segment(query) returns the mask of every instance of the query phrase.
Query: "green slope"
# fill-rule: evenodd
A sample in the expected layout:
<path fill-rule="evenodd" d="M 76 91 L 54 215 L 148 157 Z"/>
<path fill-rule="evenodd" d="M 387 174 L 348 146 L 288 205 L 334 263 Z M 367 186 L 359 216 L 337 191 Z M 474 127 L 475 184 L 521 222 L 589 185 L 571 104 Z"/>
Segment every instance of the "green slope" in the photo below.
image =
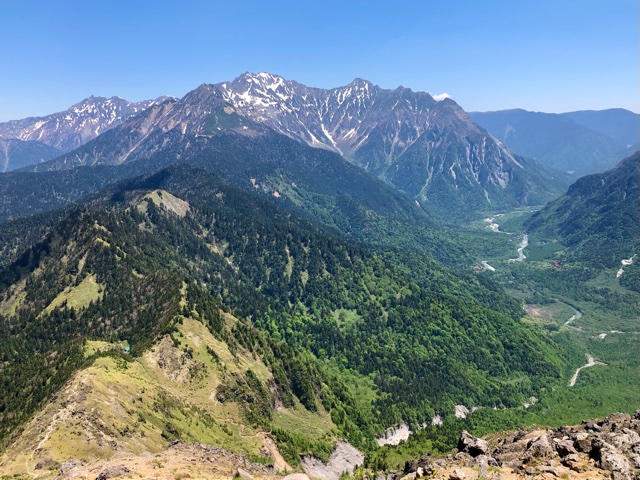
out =
<path fill-rule="evenodd" d="M 428 258 L 391 249 L 381 251 L 349 242 L 332 231 L 292 215 L 289 211 L 228 186 L 212 174 L 183 167 L 174 167 L 144 179 L 118 186 L 107 196 L 88 203 L 67 217 L 0 274 L 1 316 L 0 358 L 5 362 L 1 374 L 0 423 L 3 438 L 16 429 L 84 362 L 81 345 L 85 340 L 128 341 L 133 355 L 139 355 L 175 327 L 181 315 L 195 316 L 233 350 L 235 343 L 260 357 L 273 374 L 280 397 L 285 404 L 301 403 L 310 413 L 326 409 L 339 432 L 357 445 L 372 445 L 373 433 L 402 420 L 418 421 L 457 403 L 515 405 L 560 379 L 562 359 L 558 349 L 533 329 L 520 322 L 521 308 L 491 285 L 472 276 L 453 273 Z M 261 411 L 246 395 L 246 377 L 229 393 L 245 410 L 244 422 L 269 427 L 271 402 L 267 401 Z M 231 329 L 219 321 L 224 310 L 242 319 Z M 356 397 L 353 388 L 366 385 L 370 395 Z M 282 442 L 304 445 L 282 433 Z M 355 378 L 350 387 L 337 377 Z"/>
<path fill-rule="evenodd" d="M 298 215 L 323 223 L 360 240 L 415 249 L 450 264 L 465 262 L 465 254 L 448 233 L 437 227 L 427 213 L 410 198 L 331 152 L 306 146 L 271 131 L 254 138 L 243 136 L 231 131 L 223 131 L 214 136 L 190 138 L 162 149 L 152 148 L 148 157 L 135 158 L 122 165 L 100 165 L 41 172 L 17 172 L 0 176 L 0 190 L 6 191 L 6 200 L 0 207 L 0 221 L 52 210 L 87 197 L 107 185 L 121 180 L 151 173 L 174 163 L 184 163 L 214 172 L 233 185 L 284 206 Z M 85 149 L 100 158 L 117 147 L 117 131 L 108 131 L 73 154 L 80 157 Z"/>
<path fill-rule="evenodd" d="M 638 252 L 639 226 L 638 207 L 640 197 L 638 191 L 640 152 L 636 153 L 622 161 L 614 168 L 604 173 L 584 177 L 575 182 L 565 194 L 531 217 L 525 224 L 525 228 L 532 233 L 554 238 L 569 248 L 568 257 L 589 262 L 597 266 L 611 268 L 618 266 L 622 258 L 628 258 Z"/>

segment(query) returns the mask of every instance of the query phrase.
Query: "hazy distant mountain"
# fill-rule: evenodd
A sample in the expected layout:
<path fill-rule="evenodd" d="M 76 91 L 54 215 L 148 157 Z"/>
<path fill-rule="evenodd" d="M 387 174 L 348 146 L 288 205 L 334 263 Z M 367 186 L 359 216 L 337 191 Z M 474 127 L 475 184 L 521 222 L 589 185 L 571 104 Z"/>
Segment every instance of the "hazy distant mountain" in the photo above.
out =
<path fill-rule="evenodd" d="M 598 111 L 591 110 L 570 112 L 561 114 L 592 130 L 609 136 L 622 145 L 629 149 L 636 150 L 640 140 L 640 115 L 624 109 L 617 108 Z"/>
<path fill-rule="evenodd" d="M 39 142 L 31 141 L 25 141 L 14 139 L 0 139 L 0 166 L 2 172 L 5 172 L 49 160 L 58 156 L 61 152 L 57 149 Z"/>
<path fill-rule="evenodd" d="M 118 97 L 105 98 L 91 96 L 66 110 L 42 117 L 32 117 L 24 119 L 0 123 L 0 139 L 13 139 L 39 143 L 55 149 L 61 153 L 66 153 L 86 143 L 109 129 L 119 125 L 125 120 L 139 113 L 150 106 L 163 102 L 167 97 L 133 103 Z M 30 162 L 26 156 L 22 160 L 22 166 L 43 161 L 35 150 Z"/>
<path fill-rule="evenodd" d="M 491 112 L 473 112 L 469 114 L 472 119 L 487 130 L 514 152 L 527 157 L 531 157 L 543 164 L 556 169 L 575 172 L 575 176 L 600 172 L 610 168 L 638 147 L 638 115 L 623 109 L 616 109 L 601 111 L 570 112 L 563 114 L 553 114 L 516 109 Z"/>

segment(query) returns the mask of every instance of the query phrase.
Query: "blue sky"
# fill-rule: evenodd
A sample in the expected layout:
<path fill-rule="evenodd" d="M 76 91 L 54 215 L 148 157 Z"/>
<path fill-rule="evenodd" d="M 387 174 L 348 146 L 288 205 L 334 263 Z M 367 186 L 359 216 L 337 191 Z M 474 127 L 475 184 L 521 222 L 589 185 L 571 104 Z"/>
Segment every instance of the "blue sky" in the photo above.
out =
<path fill-rule="evenodd" d="M 384 88 L 407 87 L 436 94 L 447 92 L 467 111 L 515 108 L 551 112 L 618 107 L 639 111 L 638 0 L 516 0 L 378 1 L 334 0 L 256 1 L 239 0 L 213 1 L 189 0 L 17 1 L 0 1 L 0 121 L 57 112 L 92 94 L 139 100 L 165 95 L 181 96 L 201 84 L 230 80 L 244 72 L 269 71 L 311 86 L 328 88 L 343 85 L 360 76 Z"/>

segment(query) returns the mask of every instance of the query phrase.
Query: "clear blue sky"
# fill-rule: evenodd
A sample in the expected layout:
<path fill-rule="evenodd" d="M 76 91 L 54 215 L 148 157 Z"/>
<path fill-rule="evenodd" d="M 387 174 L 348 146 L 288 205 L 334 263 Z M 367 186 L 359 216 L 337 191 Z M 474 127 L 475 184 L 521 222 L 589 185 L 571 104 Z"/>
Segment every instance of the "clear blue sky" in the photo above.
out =
<path fill-rule="evenodd" d="M 165 95 L 181 96 L 202 83 L 215 83 L 232 79 L 246 71 L 269 71 L 308 85 L 327 88 L 343 85 L 358 76 L 386 88 L 403 86 L 436 94 L 447 92 L 467 111 L 518 108 L 551 112 L 618 107 L 639 111 L 638 0 L 496 0 L 336 1 L 332 0 L 252 1 L 157 0 L 47 1 L 1 0 L 0 5 L 0 121 L 50 113 L 64 109 L 89 95 L 118 96 L 134 101 Z"/>

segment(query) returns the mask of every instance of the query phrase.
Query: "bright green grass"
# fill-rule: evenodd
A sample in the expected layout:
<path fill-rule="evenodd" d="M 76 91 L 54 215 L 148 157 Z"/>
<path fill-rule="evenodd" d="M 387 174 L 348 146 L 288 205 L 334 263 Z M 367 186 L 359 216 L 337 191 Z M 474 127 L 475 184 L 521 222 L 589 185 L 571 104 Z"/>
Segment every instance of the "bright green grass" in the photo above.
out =
<path fill-rule="evenodd" d="M 104 286 L 96 282 L 96 275 L 89 275 L 82 280 L 81 283 L 76 286 L 66 289 L 62 292 L 44 309 L 43 314 L 49 313 L 56 308 L 61 305 L 66 301 L 67 306 L 78 310 L 87 307 L 93 301 L 97 301 L 101 299 L 103 294 Z"/>

